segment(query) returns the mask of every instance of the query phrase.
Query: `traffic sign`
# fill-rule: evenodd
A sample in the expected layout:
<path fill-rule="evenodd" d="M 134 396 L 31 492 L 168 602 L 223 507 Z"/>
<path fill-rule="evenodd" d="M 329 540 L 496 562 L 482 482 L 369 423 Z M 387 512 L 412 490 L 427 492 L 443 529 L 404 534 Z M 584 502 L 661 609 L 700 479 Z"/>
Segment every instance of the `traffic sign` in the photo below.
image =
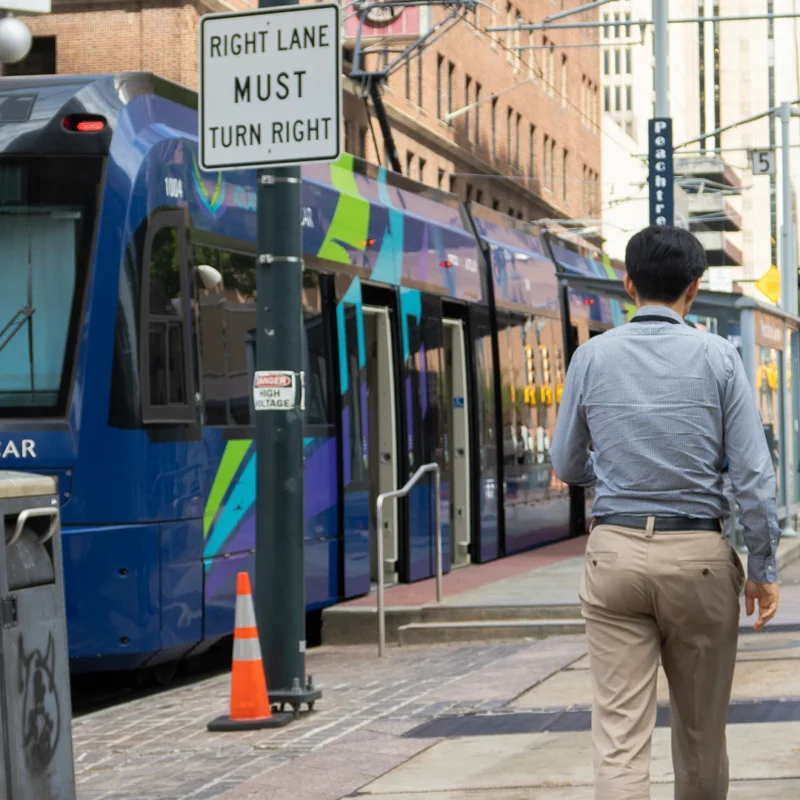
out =
<path fill-rule="evenodd" d="M 337 2 L 309 5 L 265 8 L 254 11 L 203 15 L 200 22 L 200 42 L 199 149 L 201 166 L 206 170 L 276 167 L 337 160 L 341 150 L 341 48 L 340 29 L 341 7 Z"/>
<path fill-rule="evenodd" d="M 751 150 L 752 170 L 754 175 L 775 175 L 775 151 L 769 150 Z"/>
<path fill-rule="evenodd" d="M 781 278 L 780 273 L 776 266 L 772 265 L 768 271 L 754 285 L 772 302 L 777 304 L 780 298 L 781 288 Z"/>

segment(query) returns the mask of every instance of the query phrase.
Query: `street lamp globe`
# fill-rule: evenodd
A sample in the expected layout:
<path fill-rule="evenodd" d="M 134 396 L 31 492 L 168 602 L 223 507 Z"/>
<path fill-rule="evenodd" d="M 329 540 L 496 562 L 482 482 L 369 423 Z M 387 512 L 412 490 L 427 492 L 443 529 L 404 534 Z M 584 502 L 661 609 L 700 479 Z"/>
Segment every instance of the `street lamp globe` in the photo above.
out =
<path fill-rule="evenodd" d="M 15 17 L 10 15 L 0 18 L 0 63 L 7 64 L 14 64 L 23 60 L 30 52 L 32 45 L 32 34 L 24 22 Z"/>

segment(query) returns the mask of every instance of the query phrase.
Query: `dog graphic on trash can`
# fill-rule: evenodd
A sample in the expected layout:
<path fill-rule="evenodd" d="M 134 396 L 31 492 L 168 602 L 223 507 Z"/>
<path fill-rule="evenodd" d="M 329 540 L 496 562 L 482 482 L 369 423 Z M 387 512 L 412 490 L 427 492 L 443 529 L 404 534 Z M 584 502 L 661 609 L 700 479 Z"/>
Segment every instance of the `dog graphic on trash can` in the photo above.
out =
<path fill-rule="evenodd" d="M 22 725 L 23 729 L 23 744 L 29 768 L 35 773 L 42 772 L 50 764 L 56 749 L 60 732 L 59 701 L 55 680 L 55 645 L 52 635 L 48 635 L 47 649 L 43 655 L 39 649 L 35 649 L 26 655 L 22 637 L 19 641 L 20 671 L 20 691 L 23 695 Z"/>

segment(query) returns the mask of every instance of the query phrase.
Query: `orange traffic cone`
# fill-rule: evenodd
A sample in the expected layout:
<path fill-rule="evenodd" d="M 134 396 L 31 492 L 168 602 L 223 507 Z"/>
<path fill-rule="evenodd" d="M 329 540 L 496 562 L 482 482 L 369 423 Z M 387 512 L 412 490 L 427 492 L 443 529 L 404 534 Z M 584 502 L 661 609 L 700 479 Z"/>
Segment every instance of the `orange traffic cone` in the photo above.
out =
<path fill-rule="evenodd" d="M 247 572 L 239 572 L 237 576 L 237 589 L 230 699 L 230 714 L 216 719 L 208 724 L 208 731 L 249 730 L 284 726 L 293 719 L 291 714 L 273 713 L 270 705 L 260 649 L 249 576 Z"/>

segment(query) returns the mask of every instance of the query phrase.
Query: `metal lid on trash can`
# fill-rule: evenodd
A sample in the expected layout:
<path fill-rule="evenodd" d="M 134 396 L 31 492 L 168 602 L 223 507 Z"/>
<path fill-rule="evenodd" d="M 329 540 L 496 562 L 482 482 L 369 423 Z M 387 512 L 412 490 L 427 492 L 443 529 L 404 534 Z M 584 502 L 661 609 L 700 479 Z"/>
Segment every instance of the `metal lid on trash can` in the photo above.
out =
<path fill-rule="evenodd" d="M 7 499 L 53 495 L 57 493 L 56 479 L 50 476 L 32 473 L 0 470 L 0 499 Z"/>

